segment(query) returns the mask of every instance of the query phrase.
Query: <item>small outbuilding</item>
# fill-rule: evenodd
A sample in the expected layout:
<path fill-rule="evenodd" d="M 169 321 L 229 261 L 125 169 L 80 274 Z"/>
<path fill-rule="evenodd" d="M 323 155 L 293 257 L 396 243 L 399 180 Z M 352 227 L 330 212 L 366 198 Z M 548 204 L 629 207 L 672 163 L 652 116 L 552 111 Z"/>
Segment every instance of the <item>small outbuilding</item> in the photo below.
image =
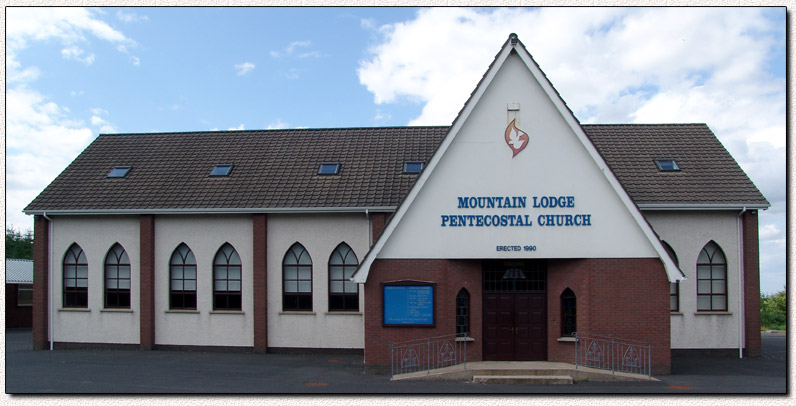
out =
<path fill-rule="evenodd" d="M 33 260 L 23 259 L 6 259 L 6 269 L 5 302 L 6 306 L 5 323 L 6 328 L 32 328 L 33 269 Z"/>

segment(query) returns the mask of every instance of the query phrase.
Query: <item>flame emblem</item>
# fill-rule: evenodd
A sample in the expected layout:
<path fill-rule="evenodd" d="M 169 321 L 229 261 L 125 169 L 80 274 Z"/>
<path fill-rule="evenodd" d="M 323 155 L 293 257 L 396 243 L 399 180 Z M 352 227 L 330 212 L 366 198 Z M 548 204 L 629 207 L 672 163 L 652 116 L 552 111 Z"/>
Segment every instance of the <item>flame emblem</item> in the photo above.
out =
<path fill-rule="evenodd" d="M 505 134 L 505 138 L 506 142 L 513 152 L 513 157 L 515 156 L 527 146 L 529 142 L 529 138 L 528 134 L 523 131 L 519 129 L 515 126 L 515 120 L 513 120 L 506 129 Z"/>

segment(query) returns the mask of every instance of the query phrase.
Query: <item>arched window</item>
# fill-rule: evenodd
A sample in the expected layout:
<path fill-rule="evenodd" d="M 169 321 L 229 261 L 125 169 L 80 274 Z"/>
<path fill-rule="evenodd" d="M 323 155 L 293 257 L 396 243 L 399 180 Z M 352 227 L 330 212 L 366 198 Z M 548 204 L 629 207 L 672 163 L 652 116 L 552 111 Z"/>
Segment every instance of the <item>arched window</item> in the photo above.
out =
<path fill-rule="evenodd" d="M 670 282 L 670 312 L 679 312 L 679 281 L 674 282 Z M 661 241 L 664 248 L 674 262 L 679 266 L 679 262 L 675 252 L 669 244 L 664 241 Z"/>
<path fill-rule="evenodd" d="M 310 255 L 302 245 L 298 242 L 289 248 L 284 257 L 283 262 L 283 311 L 312 311 L 312 261 Z"/>
<path fill-rule="evenodd" d="M 63 261 L 63 307 L 86 308 L 88 304 L 87 295 L 88 289 L 88 266 L 87 259 L 82 249 L 77 243 L 73 243 L 67 251 Z"/>
<path fill-rule="evenodd" d="M 576 316 L 576 296 L 570 288 L 566 288 L 562 293 L 560 297 L 561 305 L 561 337 L 569 337 L 577 331 Z"/>
<path fill-rule="evenodd" d="M 697 311 L 727 311 L 727 266 L 725 257 L 721 249 L 715 242 L 711 241 L 701 250 L 697 262 Z"/>
<path fill-rule="evenodd" d="M 359 311 L 359 305 L 358 284 L 348 280 L 356 270 L 358 265 L 358 260 L 353 250 L 347 244 L 343 242 L 334 250 L 329 259 L 329 311 Z"/>
<path fill-rule="evenodd" d="M 470 332 L 470 296 L 468 292 L 464 287 L 457 293 L 456 300 L 456 332 L 457 336 L 469 336 Z"/>
<path fill-rule="evenodd" d="M 213 269 L 214 269 L 213 306 L 214 310 L 241 310 L 241 261 L 238 254 L 232 245 L 225 243 L 218 251 L 215 257 Z"/>
<path fill-rule="evenodd" d="M 106 255 L 104 268 L 105 278 L 105 302 L 104 306 L 107 308 L 130 308 L 130 289 L 131 279 L 130 260 L 123 247 L 119 243 L 115 243 Z"/>
<path fill-rule="evenodd" d="M 196 293 L 196 260 L 191 250 L 185 243 L 181 243 L 172 254 L 170 262 L 170 309 L 196 309 L 197 298 Z"/>

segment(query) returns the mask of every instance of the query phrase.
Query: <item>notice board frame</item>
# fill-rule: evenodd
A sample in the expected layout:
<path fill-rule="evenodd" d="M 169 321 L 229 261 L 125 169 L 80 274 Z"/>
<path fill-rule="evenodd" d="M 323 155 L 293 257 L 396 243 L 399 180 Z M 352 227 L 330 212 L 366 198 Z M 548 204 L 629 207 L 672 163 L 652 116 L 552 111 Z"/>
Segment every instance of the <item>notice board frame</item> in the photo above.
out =
<path fill-rule="evenodd" d="M 437 295 L 436 283 L 432 282 L 414 281 L 409 280 L 407 281 L 401 281 L 382 283 L 381 285 L 382 303 L 382 327 L 408 327 L 435 328 L 436 326 L 437 315 L 436 308 L 436 293 Z M 431 319 L 430 323 L 387 323 L 388 309 L 388 298 L 386 292 L 388 287 L 404 287 L 408 288 L 415 287 L 429 287 L 431 290 L 431 310 L 430 315 Z"/>

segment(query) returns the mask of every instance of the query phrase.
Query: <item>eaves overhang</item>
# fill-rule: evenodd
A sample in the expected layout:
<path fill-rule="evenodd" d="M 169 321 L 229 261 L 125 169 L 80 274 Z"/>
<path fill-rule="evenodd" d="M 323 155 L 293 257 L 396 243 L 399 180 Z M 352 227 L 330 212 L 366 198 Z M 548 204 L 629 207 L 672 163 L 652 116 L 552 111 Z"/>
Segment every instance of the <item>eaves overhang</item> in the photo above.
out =
<path fill-rule="evenodd" d="M 670 210 L 674 211 L 685 210 L 690 210 L 694 211 L 703 210 L 739 210 L 748 209 L 765 210 L 769 208 L 771 204 L 744 204 L 740 203 L 734 204 L 653 204 L 637 204 L 638 208 L 643 211 L 662 210 Z"/>
<path fill-rule="evenodd" d="M 26 210 L 22 212 L 29 215 L 107 215 L 168 214 L 180 215 L 199 214 L 253 214 L 257 213 L 274 214 L 308 214 L 331 213 L 358 213 L 381 212 L 392 212 L 396 211 L 396 206 L 372 206 L 368 207 L 320 207 L 256 208 L 173 208 L 151 209 L 73 209 L 51 210 Z"/>

